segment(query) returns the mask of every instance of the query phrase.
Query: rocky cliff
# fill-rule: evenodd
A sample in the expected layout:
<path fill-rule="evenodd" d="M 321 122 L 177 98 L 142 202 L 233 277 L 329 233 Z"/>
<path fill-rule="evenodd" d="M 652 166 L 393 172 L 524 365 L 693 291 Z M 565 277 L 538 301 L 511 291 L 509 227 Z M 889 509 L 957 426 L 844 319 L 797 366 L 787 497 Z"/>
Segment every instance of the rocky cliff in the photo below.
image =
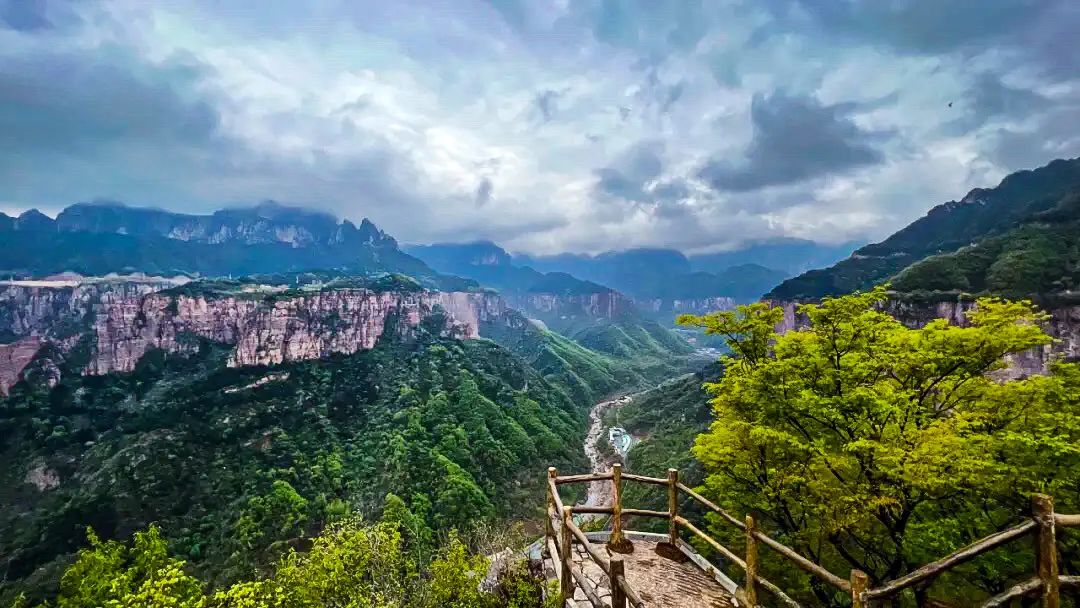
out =
<path fill-rule="evenodd" d="M 723 296 L 689 299 L 635 299 L 634 303 L 640 310 L 654 314 L 668 313 L 677 314 L 704 314 L 715 311 L 734 309 L 736 302 L 734 298 Z"/>
<path fill-rule="evenodd" d="M 615 319 L 635 312 L 634 305 L 630 299 L 617 291 L 606 290 L 593 293 L 571 294 L 530 292 L 522 294 L 510 294 L 506 297 L 510 303 L 528 315 L 543 318 L 549 316 L 567 316 L 606 320 Z"/>
<path fill-rule="evenodd" d="M 1047 347 L 1039 347 L 1008 357 L 1008 369 L 1003 372 L 1003 377 L 1013 378 L 1046 372 L 1048 364 L 1054 359 L 1073 361 L 1080 360 L 1080 306 L 1065 306 L 1049 310 L 1050 317 L 1044 329 L 1057 340 Z M 905 325 L 914 328 L 922 327 L 934 319 L 946 319 L 952 324 L 964 326 L 967 322 L 966 314 L 976 305 L 971 301 L 945 301 L 933 303 L 915 303 L 891 299 L 885 306 L 884 310 Z M 798 303 L 789 301 L 773 301 L 774 305 L 783 307 L 784 317 L 777 329 L 781 334 L 808 325 L 808 320 L 797 312 Z"/>
<path fill-rule="evenodd" d="M 495 294 L 467 292 L 399 291 L 378 292 L 367 289 L 336 289 L 307 293 L 282 294 L 190 295 L 158 291 L 152 285 L 125 283 L 68 287 L 9 285 L 0 290 L 0 329 L 10 338 L 0 346 L 0 391 L 6 392 L 48 344 L 62 357 L 82 342 L 88 345 L 89 355 L 80 372 L 91 375 L 131 371 L 147 351 L 188 352 L 199 347 L 197 337 L 232 346 L 229 365 L 267 365 L 371 349 L 386 331 L 405 336 L 425 321 L 436 324 L 428 328 L 460 339 L 478 338 L 481 325 L 500 318 L 506 311 L 505 303 Z"/>

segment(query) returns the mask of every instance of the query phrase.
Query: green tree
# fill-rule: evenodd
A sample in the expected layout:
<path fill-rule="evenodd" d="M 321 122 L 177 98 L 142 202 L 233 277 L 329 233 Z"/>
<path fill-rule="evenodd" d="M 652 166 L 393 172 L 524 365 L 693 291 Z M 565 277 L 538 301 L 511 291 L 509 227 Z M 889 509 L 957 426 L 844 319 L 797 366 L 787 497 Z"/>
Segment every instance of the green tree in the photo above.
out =
<path fill-rule="evenodd" d="M 884 287 L 799 307 L 810 321 L 807 328 L 778 335 L 774 328 L 781 319 L 781 311 L 761 303 L 703 317 L 683 317 L 679 321 L 725 337 L 734 354 L 721 359 L 726 372 L 718 383 L 708 384 L 715 419 L 708 431 L 697 438 L 693 453 L 706 466 L 706 490 L 733 510 L 752 513 L 805 555 L 839 572 L 851 567 L 866 571 L 875 583 L 892 579 L 983 535 L 1016 522 L 1034 491 L 1052 492 L 1063 506 L 1076 504 L 1080 466 L 1080 372 L 1075 364 L 1054 365 L 1052 375 L 1005 381 L 1005 357 L 1052 341 L 1038 324 L 1046 318 L 1029 303 L 982 298 L 963 328 L 938 319 L 919 329 L 909 329 L 878 309 L 887 296 Z M 1005 587 L 1011 566 L 1031 563 L 1013 553 L 993 567 L 972 567 L 947 585 L 938 585 L 933 592 L 970 599 L 973 585 L 990 594 Z M 816 586 L 812 592 L 829 602 L 832 592 Z M 920 589 L 917 599 L 925 601 L 929 592 Z"/>
<path fill-rule="evenodd" d="M 156 526 L 151 526 L 147 531 L 136 533 L 132 548 L 128 549 L 115 541 L 102 541 L 90 530 L 86 531 L 90 547 L 79 552 L 75 562 L 65 572 L 60 583 L 60 594 L 57 601 L 58 608 L 196 608 L 202 598 L 199 582 L 183 572 L 183 562 L 169 557 L 164 539 Z"/>
<path fill-rule="evenodd" d="M 267 537 L 272 540 L 289 538 L 302 530 L 302 526 L 307 518 L 308 501 L 301 496 L 289 482 L 282 480 L 275 480 L 272 484 L 270 492 L 264 495 L 252 497 L 249 501 L 245 513 L 236 521 L 235 532 L 237 541 L 246 548 L 250 549 L 258 545 L 263 538 Z"/>

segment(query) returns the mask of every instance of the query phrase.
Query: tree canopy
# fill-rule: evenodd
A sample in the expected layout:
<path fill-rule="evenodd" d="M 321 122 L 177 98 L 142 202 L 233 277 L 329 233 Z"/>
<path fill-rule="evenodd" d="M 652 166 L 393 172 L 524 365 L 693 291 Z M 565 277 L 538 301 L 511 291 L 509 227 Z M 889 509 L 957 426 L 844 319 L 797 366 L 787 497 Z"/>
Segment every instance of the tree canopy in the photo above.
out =
<path fill-rule="evenodd" d="M 1008 356 L 1052 342 L 1039 325 L 1046 317 L 1029 302 L 982 298 L 961 327 L 939 319 L 919 328 L 909 328 L 878 309 L 888 295 L 882 287 L 799 307 L 809 326 L 780 335 L 774 330 L 783 317 L 780 309 L 761 303 L 699 317 L 684 316 L 679 321 L 725 337 L 733 353 L 721 359 L 726 371 L 719 382 L 708 384 L 714 416 L 710 429 L 698 437 L 692 452 L 706 467 L 706 491 L 732 510 L 751 513 L 800 552 L 839 573 L 855 568 L 865 571 L 875 583 L 895 578 L 988 533 L 1009 526 L 1026 513 L 1031 492 L 1053 494 L 1061 510 L 1077 511 L 1080 485 L 1080 365 L 1053 362 L 1050 374 L 1009 380 L 1004 372 Z M 920 602 L 935 596 L 968 598 L 1002 591 L 1016 570 L 1030 572 L 1029 547 L 1011 547 L 966 566 L 948 581 L 917 592 Z M 777 569 L 774 575 L 828 602 L 832 593 L 792 574 L 789 569 Z M 1067 545 L 1062 547 L 1062 563 L 1074 568 L 1080 556 Z"/>

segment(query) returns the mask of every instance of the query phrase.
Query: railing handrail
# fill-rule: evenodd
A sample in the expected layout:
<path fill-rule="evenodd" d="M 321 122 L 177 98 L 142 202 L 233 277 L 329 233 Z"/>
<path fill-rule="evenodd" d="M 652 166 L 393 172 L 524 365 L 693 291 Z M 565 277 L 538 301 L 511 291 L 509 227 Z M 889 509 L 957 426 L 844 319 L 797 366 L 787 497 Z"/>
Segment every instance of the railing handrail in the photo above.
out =
<path fill-rule="evenodd" d="M 1027 521 L 988 536 L 877 588 L 868 588 L 868 578 L 860 571 L 853 569 L 850 580 L 845 580 L 757 529 L 750 516 L 745 523 L 678 480 L 678 472 L 671 468 L 667 479 L 621 472 L 621 465 L 616 465 L 610 473 L 550 477 L 549 491 L 560 506 L 558 485 L 613 480 L 626 480 L 669 487 L 669 511 L 622 508 L 620 503 L 613 507 L 574 506 L 567 509 L 573 513 L 625 515 L 666 518 L 671 521 L 671 539 L 674 544 L 676 526 L 681 526 L 705 541 L 731 562 L 747 572 L 747 586 L 738 590 L 751 598 L 755 597 L 752 585 L 759 584 L 788 606 L 796 608 L 800 605 L 756 572 L 756 551 L 751 545 L 760 542 L 804 570 L 845 593 L 852 593 L 852 608 L 864 608 L 869 601 L 892 597 L 906 589 L 934 578 L 958 566 L 1016 539 L 1033 534 L 1037 536 L 1037 573 L 1034 578 L 1017 584 L 982 604 L 984 608 L 1002 606 L 1012 599 L 1042 591 L 1046 606 L 1057 606 L 1058 588 L 1080 586 L 1080 576 L 1060 575 L 1057 565 L 1055 527 L 1080 527 L 1080 514 L 1062 514 L 1053 512 L 1052 498 L 1039 494 L 1033 495 L 1033 513 Z M 747 534 L 748 554 L 755 557 L 751 564 L 717 541 L 677 513 L 676 496 L 681 492 Z M 570 528 L 596 563 L 609 573 L 611 565 L 595 549 L 581 530 L 571 521 Z M 620 575 L 614 583 L 625 589 L 628 599 L 636 596 Z M 621 521 L 616 523 L 614 535 L 621 534 Z"/>
<path fill-rule="evenodd" d="M 641 597 L 628 582 L 623 574 L 624 568 L 621 556 L 610 560 L 603 556 L 586 535 L 573 521 L 572 513 L 616 513 L 617 509 L 597 507 L 564 507 L 558 492 L 558 485 L 565 483 L 577 483 L 600 480 L 619 479 L 618 468 L 610 474 L 581 475 L 558 477 L 555 467 L 550 467 L 548 477 L 548 492 L 549 496 L 547 529 L 548 535 L 559 554 L 561 577 L 568 576 L 575 580 L 593 606 L 603 607 L 601 600 L 587 585 L 583 572 L 570 567 L 571 557 L 569 547 L 575 539 L 580 543 L 589 557 L 608 577 L 612 593 L 612 608 L 624 608 L 627 602 L 634 608 L 648 608 Z M 563 547 L 556 539 L 552 523 L 555 510 L 562 514 L 560 525 L 563 532 L 562 538 L 567 547 Z M 560 605 L 565 605 L 571 587 L 563 580 L 560 591 Z M 631 509 L 626 514 L 646 515 L 659 512 Z"/>

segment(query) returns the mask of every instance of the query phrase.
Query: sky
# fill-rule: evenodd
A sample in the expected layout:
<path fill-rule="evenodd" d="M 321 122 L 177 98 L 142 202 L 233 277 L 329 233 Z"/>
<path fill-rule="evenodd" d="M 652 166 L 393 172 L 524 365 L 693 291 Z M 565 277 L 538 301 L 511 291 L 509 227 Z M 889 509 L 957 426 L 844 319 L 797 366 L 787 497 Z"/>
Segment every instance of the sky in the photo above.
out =
<path fill-rule="evenodd" d="M 403 242 L 494 240 L 509 249 L 538 254 L 652 247 L 707 253 L 786 235 L 828 243 L 879 240 L 942 202 L 961 198 L 971 187 L 992 186 L 1008 173 L 1080 154 L 1080 3 L 1073 0 L 745 0 L 417 0 L 285 1 L 265 0 L 0 0 L 0 209 L 11 214 L 34 206 L 52 215 L 70 203 L 103 199 L 194 213 L 270 199 L 323 210 L 354 220 L 367 217 Z"/>

